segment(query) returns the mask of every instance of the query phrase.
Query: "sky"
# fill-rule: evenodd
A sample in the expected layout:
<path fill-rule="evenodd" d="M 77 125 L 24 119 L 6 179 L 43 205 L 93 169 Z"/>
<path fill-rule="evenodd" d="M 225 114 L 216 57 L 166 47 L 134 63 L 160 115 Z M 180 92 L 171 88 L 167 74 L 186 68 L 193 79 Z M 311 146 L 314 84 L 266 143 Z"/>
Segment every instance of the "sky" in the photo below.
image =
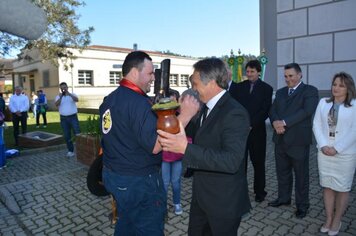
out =
<path fill-rule="evenodd" d="M 77 9 L 77 13 L 81 16 L 78 21 L 78 25 L 82 29 L 92 26 L 96 29 L 91 35 L 91 45 L 101 45 L 128 48 L 132 48 L 134 43 L 138 44 L 138 49 L 153 51 L 168 51 L 188 56 L 201 57 L 229 55 L 232 48 L 236 56 L 240 48 L 242 54 L 251 54 L 256 56 L 260 55 L 259 24 L 259 0 L 100 0 L 84 0 L 86 6 Z"/>

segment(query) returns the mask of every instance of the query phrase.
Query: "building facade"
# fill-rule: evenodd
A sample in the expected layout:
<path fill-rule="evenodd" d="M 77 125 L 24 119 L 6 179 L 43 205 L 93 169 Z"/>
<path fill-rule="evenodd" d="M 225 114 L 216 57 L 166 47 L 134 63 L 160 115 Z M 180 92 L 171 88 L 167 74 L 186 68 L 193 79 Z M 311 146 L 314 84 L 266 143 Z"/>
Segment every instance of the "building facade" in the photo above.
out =
<path fill-rule="evenodd" d="M 13 64 L 14 59 L 6 59 L 0 58 L 0 92 L 3 93 L 7 93 L 8 88 L 6 87 L 12 85 L 12 77 L 13 67 L 12 62 Z"/>
<path fill-rule="evenodd" d="M 81 52 L 74 49 L 70 51 L 77 57 L 69 62 L 69 69 L 65 70 L 64 64 L 59 60 L 59 68 L 48 62 L 42 62 L 38 52 L 34 51 L 23 52 L 23 56 L 21 60 L 17 60 L 13 63 L 14 81 L 14 86 L 19 85 L 23 87 L 26 94 L 29 95 L 33 91 L 41 89 L 46 93 L 49 107 L 53 109 L 55 96 L 59 93 L 59 83 L 64 82 L 68 84 L 70 92 L 73 92 L 79 96 L 78 107 L 88 109 L 98 109 L 104 97 L 117 88 L 119 82 L 122 78 L 122 65 L 126 56 L 132 49 L 94 45 Z M 194 58 L 173 56 L 160 53 L 146 51 L 152 58 L 154 67 L 159 69 L 162 60 L 167 59 L 171 59 L 170 74 L 170 87 L 181 92 L 187 89 L 189 76 L 193 71 L 193 64 L 198 60 Z M 153 97 L 153 85 L 149 95 Z"/>
<path fill-rule="evenodd" d="M 292 62 L 296 62 L 301 65 L 303 72 L 303 81 L 317 87 L 322 95 L 326 95 L 330 89 L 331 81 L 334 74 L 341 71 L 344 71 L 350 74 L 356 80 L 356 15 L 354 11 L 356 8 L 356 0 L 260 0 L 260 36 L 261 48 L 266 49 L 266 54 L 269 58 L 265 79 L 270 84 L 276 89 L 285 86 L 283 71 L 283 66 L 288 63 Z"/>

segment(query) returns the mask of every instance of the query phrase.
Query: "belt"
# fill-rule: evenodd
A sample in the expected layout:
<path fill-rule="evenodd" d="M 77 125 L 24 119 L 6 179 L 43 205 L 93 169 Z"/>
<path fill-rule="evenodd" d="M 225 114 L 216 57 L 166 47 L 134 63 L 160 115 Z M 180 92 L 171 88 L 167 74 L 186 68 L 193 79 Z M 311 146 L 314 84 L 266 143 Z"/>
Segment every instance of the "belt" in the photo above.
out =
<path fill-rule="evenodd" d="M 329 137 L 335 137 L 335 132 L 329 132 Z"/>
<path fill-rule="evenodd" d="M 71 115 L 59 115 L 62 117 L 67 117 L 76 116 L 78 114 L 76 113 L 75 113 Z"/>

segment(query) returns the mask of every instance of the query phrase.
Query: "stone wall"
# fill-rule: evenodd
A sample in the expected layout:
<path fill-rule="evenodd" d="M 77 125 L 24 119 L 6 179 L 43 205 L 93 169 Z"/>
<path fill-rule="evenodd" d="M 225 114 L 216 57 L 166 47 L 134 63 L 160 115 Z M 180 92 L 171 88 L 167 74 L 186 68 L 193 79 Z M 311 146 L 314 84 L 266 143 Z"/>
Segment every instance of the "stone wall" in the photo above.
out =
<path fill-rule="evenodd" d="M 356 1 L 352 0 L 273 0 L 268 2 L 275 1 L 276 9 L 274 12 L 261 2 L 261 16 L 267 15 L 276 17 L 277 22 L 276 26 L 276 35 L 269 34 L 268 30 L 261 30 L 261 38 L 266 40 L 275 38 L 275 45 L 271 44 L 266 47 L 267 56 L 276 57 L 276 65 L 269 63 L 270 75 L 277 76 L 277 81 L 271 84 L 276 89 L 285 86 L 283 75 L 283 66 L 288 63 L 293 62 L 297 62 L 302 66 L 304 82 L 316 86 L 323 93 L 330 88 L 332 76 L 336 73 L 342 71 L 349 73 L 356 79 L 356 14 L 353 13 L 356 8 Z M 271 24 L 266 23 L 265 25 L 271 26 Z M 275 67 L 277 71 L 273 71 Z M 272 52 L 268 53 L 270 49 Z"/>

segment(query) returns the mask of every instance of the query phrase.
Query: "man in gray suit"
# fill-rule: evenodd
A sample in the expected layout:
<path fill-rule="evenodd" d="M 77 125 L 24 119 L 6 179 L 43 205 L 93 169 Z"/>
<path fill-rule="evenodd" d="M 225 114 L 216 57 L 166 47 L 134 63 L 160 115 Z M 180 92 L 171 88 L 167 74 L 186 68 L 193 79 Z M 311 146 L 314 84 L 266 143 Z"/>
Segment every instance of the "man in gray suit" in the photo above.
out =
<path fill-rule="evenodd" d="M 295 177 L 295 197 L 297 210 L 295 214 L 297 218 L 302 218 L 306 216 L 309 205 L 309 148 L 312 141 L 312 116 L 316 109 L 318 102 L 318 92 L 316 88 L 310 85 L 307 85 L 302 82 L 302 74 L 300 66 L 296 63 L 291 63 L 284 66 L 284 75 L 287 86 L 280 89 L 276 92 L 276 96 L 271 108 L 269 116 L 274 129 L 273 140 L 275 144 L 275 156 L 278 186 L 278 198 L 267 205 L 274 207 L 282 206 L 291 204 L 291 196 L 293 184 L 293 170 Z"/>
<path fill-rule="evenodd" d="M 174 135 L 159 130 L 159 140 L 164 150 L 184 154 L 183 162 L 190 168 L 194 169 L 193 182 L 188 235 L 213 235 L 236 236 L 242 215 L 246 214 L 251 209 L 248 192 L 244 158 L 246 143 L 249 132 L 249 119 L 247 111 L 227 93 L 228 73 L 222 60 L 215 58 L 198 61 L 194 66 L 194 72 L 192 78 L 193 89 L 198 92 L 200 100 L 205 104 L 197 121 L 193 144 L 188 144 L 183 126 L 180 127 L 180 132 Z"/>

